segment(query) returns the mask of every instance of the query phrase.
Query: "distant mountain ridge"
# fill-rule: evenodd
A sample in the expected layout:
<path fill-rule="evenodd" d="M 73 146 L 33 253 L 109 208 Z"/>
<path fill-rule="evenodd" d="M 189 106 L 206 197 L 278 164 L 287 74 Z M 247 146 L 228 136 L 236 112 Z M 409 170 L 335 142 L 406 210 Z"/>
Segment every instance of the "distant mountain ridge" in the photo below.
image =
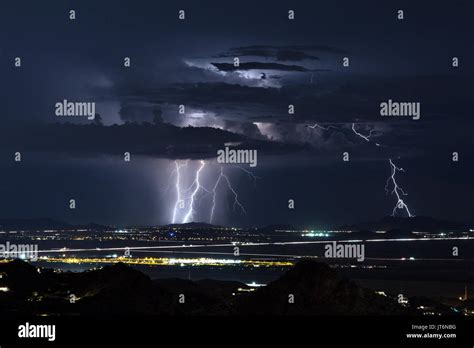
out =
<path fill-rule="evenodd" d="M 282 231 L 288 231 L 297 230 L 299 229 L 294 226 L 289 224 L 273 224 L 258 228 L 262 230 L 275 231 L 279 230 Z"/>
<path fill-rule="evenodd" d="M 103 230 L 108 228 L 105 226 L 93 223 L 90 223 L 86 225 L 75 225 L 67 223 L 57 220 L 49 218 L 15 219 L 17 218 L 0 218 L 0 229 L 15 230 L 51 230 L 74 229 L 84 229 L 88 228 L 98 230 Z"/>
<path fill-rule="evenodd" d="M 446 220 L 441 220 L 429 217 L 420 216 L 410 217 L 412 218 L 387 216 L 380 220 L 350 224 L 335 227 L 334 230 L 369 231 L 388 231 L 392 230 L 405 231 L 436 232 L 460 232 L 467 231 L 474 226 L 465 223 Z M 95 223 L 81 224 L 72 224 L 50 218 L 33 218 L 29 219 L 9 218 L 0 218 L 0 229 L 13 230 L 57 230 L 84 229 L 103 230 L 110 229 L 111 227 Z M 191 222 L 189 223 L 170 224 L 157 227 L 166 228 L 206 230 L 230 228 L 230 226 L 215 225 L 203 222 Z M 257 228 L 263 232 L 272 232 L 278 230 L 294 230 L 298 228 L 288 224 L 273 224 Z"/>
<path fill-rule="evenodd" d="M 178 223 L 161 226 L 163 228 L 175 228 L 194 229 L 216 229 L 227 228 L 219 225 L 215 225 L 203 222 L 190 222 L 188 223 Z"/>

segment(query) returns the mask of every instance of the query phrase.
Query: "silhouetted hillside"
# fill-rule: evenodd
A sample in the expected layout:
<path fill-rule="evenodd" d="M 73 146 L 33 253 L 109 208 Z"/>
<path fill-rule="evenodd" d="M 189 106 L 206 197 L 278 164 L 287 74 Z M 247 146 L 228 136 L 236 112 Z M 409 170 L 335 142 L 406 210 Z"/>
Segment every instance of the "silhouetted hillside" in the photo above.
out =
<path fill-rule="evenodd" d="M 256 292 L 240 299 L 236 308 L 239 314 L 280 315 L 374 315 L 397 315 L 410 313 L 406 309 L 393 300 L 376 294 L 373 291 L 361 288 L 354 283 L 340 276 L 326 264 L 310 260 L 303 260 L 277 280 L 260 289 Z M 294 296 L 294 303 L 289 303 L 290 295 Z"/>
<path fill-rule="evenodd" d="M 80 273 L 60 272 L 37 268 L 22 261 L 16 261 L 0 264 L 0 286 L 8 287 L 10 291 L 0 293 L 0 314 L 7 313 L 12 316 L 29 314 L 115 316 L 128 315 L 228 315 L 232 314 L 259 315 L 287 314 L 296 315 L 385 315 L 413 313 L 387 297 L 377 295 L 372 291 L 361 288 L 350 281 L 341 277 L 325 264 L 310 260 L 303 260 L 277 280 L 255 291 L 244 284 L 237 282 L 210 280 L 191 281 L 180 279 L 161 279 L 152 281 L 148 276 L 121 263 Z M 294 303 L 288 303 L 289 294 L 294 295 Z"/>

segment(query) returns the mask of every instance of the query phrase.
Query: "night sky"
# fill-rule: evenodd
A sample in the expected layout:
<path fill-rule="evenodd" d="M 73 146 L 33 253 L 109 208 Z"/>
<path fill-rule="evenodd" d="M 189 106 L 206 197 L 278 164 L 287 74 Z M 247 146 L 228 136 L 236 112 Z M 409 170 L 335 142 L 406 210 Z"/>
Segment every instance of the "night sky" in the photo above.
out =
<path fill-rule="evenodd" d="M 0 218 L 49 217 L 76 223 L 92 222 L 122 226 L 171 223 L 176 197 L 175 160 L 189 165 L 182 171 L 183 186 L 189 187 L 202 159 L 207 162 L 200 179 L 204 188 L 212 190 L 220 171 L 215 152 L 227 143 L 240 143 L 243 148 L 258 149 L 258 167 L 222 165 L 246 212 L 233 208 L 234 196 L 224 183 L 218 186 L 214 224 L 248 226 L 286 223 L 307 227 L 321 227 L 377 219 L 391 214 L 397 199 L 383 189 L 390 174 L 389 157 L 406 172 L 397 172 L 397 183 L 409 194 L 403 199 L 414 215 L 472 222 L 474 152 L 472 103 L 474 87 L 473 78 L 472 11 L 469 1 L 336 1 L 95 1 L 11 2 L 0 3 L 0 174 Z M 84 117 L 56 117 L 54 103 L 64 100 L 94 102 L 103 124 L 98 125 Z M 387 99 L 421 103 L 421 120 L 401 117 L 380 117 L 379 104 Z M 212 194 L 201 191 L 196 202 L 193 220 L 209 222 Z M 353 132 L 352 123 L 362 135 L 372 134 L 368 142 Z M 233 69 L 233 57 L 240 57 L 240 68 Z M 132 162 L 123 161 L 123 152 L 131 152 Z M 186 20 L 178 20 L 178 10 L 186 10 Z M 131 67 L 123 67 L 123 57 L 131 57 Z M 22 162 L 13 161 L 16 150 L 22 153 Z M 288 115 L 288 104 L 295 105 L 295 115 Z M 69 209 L 70 198 L 77 200 L 77 208 Z M 69 10 L 76 10 L 76 20 L 69 20 Z M 288 20 L 288 10 L 295 10 L 295 20 Z M 21 57 L 22 67 L 14 67 L 15 57 Z M 452 57 L 459 57 L 459 67 L 452 67 Z M 459 152 L 459 162 L 452 162 L 452 152 Z M 288 199 L 295 199 L 295 209 L 288 209 Z M 342 66 L 344 56 L 350 58 L 350 67 Z M 349 162 L 343 162 L 343 151 L 351 154 Z M 404 20 L 397 19 L 397 10 L 404 10 Z M 184 116 L 177 111 L 181 104 L 187 108 Z M 252 172 L 256 180 L 241 168 Z"/>

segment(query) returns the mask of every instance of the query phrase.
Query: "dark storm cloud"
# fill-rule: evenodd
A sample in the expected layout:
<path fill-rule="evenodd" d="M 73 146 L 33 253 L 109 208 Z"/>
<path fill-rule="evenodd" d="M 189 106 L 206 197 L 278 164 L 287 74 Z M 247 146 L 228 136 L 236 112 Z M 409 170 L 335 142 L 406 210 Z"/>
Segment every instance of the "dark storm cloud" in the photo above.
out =
<path fill-rule="evenodd" d="M 222 81 L 260 87 L 280 87 L 289 84 L 293 84 L 302 79 L 301 73 L 313 72 L 330 72 L 334 66 L 330 61 L 337 59 L 332 52 L 340 52 L 338 49 L 320 46 L 283 46 L 255 45 L 230 48 L 224 52 L 207 56 L 189 57 L 183 60 L 188 68 L 195 68 L 215 75 Z M 320 49 L 324 51 L 324 62 L 320 63 L 320 57 L 314 54 L 316 49 Z M 242 58 L 249 57 L 236 66 L 230 61 L 237 57 Z M 235 74 L 223 74 L 223 73 L 235 72 Z M 207 82 L 213 81 L 211 77 Z"/>
<path fill-rule="evenodd" d="M 248 47 L 231 48 L 229 52 L 218 54 L 212 57 L 220 58 L 237 57 L 242 57 L 249 56 L 254 57 L 273 58 L 279 61 L 291 61 L 314 60 L 319 60 L 319 57 L 305 53 L 306 52 L 295 50 L 282 48 L 278 48 L 269 46 L 252 46 Z"/>
<path fill-rule="evenodd" d="M 180 128 L 169 124 L 131 123 L 119 126 L 86 125 L 62 124 L 57 123 L 31 127 L 3 129 L 1 133 L 0 146 L 3 151 L 45 152 L 50 154 L 65 155 L 73 157 L 92 157 L 104 155 L 116 155 L 123 156 L 125 151 L 135 155 L 141 155 L 159 158 L 179 159 L 184 158 L 199 159 L 215 157 L 217 150 L 223 149 L 226 143 L 232 143 L 238 148 L 256 149 L 267 155 L 277 155 L 301 152 L 305 148 L 300 145 L 288 144 L 251 139 L 244 136 L 219 129 L 204 127 L 190 127 Z"/>
<path fill-rule="evenodd" d="M 258 104 L 271 108 L 274 103 L 278 103 L 283 106 L 288 93 L 275 88 L 261 88 L 221 82 L 214 82 L 210 83 L 200 82 L 199 83 L 177 84 L 162 88 L 153 90 L 144 90 L 133 92 L 123 96 L 118 96 L 118 98 L 130 98 L 144 102 L 168 104 L 174 104 L 178 105 L 183 104 L 188 106 L 203 107 L 211 110 L 215 109 L 230 110 L 234 111 L 234 106 L 243 105 L 245 109 L 246 104 L 254 107 Z"/>
<path fill-rule="evenodd" d="M 174 105 L 171 110 L 163 108 L 163 118 L 169 121 L 176 118 L 177 105 L 184 104 L 187 108 L 199 110 L 201 118 L 213 115 L 209 122 L 200 125 L 217 127 L 258 140 L 276 141 L 289 144 L 311 145 L 314 151 L 331 148 L 336 151 L 346 148 L 362 148 L 367 157 L 381 156 L 384 152 L 400 155 L 420 156 L 431 152 L 432 144 L 445 144 L 448 139 L 442 136 L 442 131 L 445 127 L 444 123 L 454 119 L 465 120 L 469 117 L 468 108 L 473 82 L 463 76 L 433 75 L 425 76 L 378 78 L 351 78 L 330 87 L 323 85 L 309 83 L 283 86 L 279 88 L 268 87 L 264 88 L 218 82 L 208 82 L 178 84 L 156 89 L 146 89 L 124 96 L 139 104 L 158 105 Z M 401 118 L 381 118 L 380 113 L 380 102 L 392 98 L 402 101 L 421 102 L 421 120 L 416 122 Z M 351 128 L 351 123 L 356 123 L 359 131 L 366 135 L 375 130 L 376 141 L 385 145 L 383 149 L 377 148 L 356 135 Z M 336 130 L 308 129 L 304 126 L 319 123 L 336 126 Z M 461 128 L 453 131 L 468 142 L 464 135 L 467 131 Z M 288 112 L 288 104 L 295 105 L 295 114 L 290 116 Z M 194 117 L 192 112 L 188 112 L 182 119 L 190 119 Z M 446 103 L 445 99 L 456 100 L 456 103 Z M 450 122 L 450 126 L 454 127 L 457 123 Z"/>
<path fill-rule="evenodd" d="M 286 46 L 286 48 L 292 50 L 309 51 L 313 51 L 329 53 L 336 54 L 349 54 L 350 52 L 346 50 L 330 46 L 320 45 L 288 45 L 290 46 Z"/>
<path fill-rule="evenodd" d="M 224 127 L 226 129 L 235 133 L 244 135 L 247 137 L 254 139 L 265 139 L 265 138 L 261 133 L 256 124 L 251 122 L 238 122 L 230 120 L 225 120 Z"/>
<path fill-rule="evenodd" d="M 133 104 L 135 103 L 126 102 L 121 104 L 121 108 L 119 112 L 120 118 L 125 122 L 137 122 L 150 121 L 153 117 L 153 107 L 147 105 Z"/>
<path fill-rule="evenodd" d="M 469 76 L 449 75 L 428 76 L 374 78 L 348 77 L 336 84 L 329 82 L 325 84 L 319 83 L 311 84 L 309 80 L 304 83 L 284 86 L 277 88 L 267 87 L 265 88 L 220 82 L 204 82 L 170 85 L 164 88 L 132 92 L 128 97 L 152 103 L 185 104 L 216 112 L 220 118 L 238 114 L 242 117 L 241 121 L 248 120 L 268 120 L 269 116 L 276 120 L 289 120 L 287 109 L 289 103 L 295 105 L 295 113 L 290 120 L 297 122 L 360 122 L 364 121 L 383 122 L 399 121 L 392 119 L 382 119 L 380 115 L 380 103 L 389 99 L 407 102 L 421 102 L 422 120 L 433 122 L 446 120 L 446 117 L 461 119 L 469 116 L 471 93 L 474 88 L 474 82 Z M 446 103 L 446 100 L 455 100 L 455 103 Z"/>
<path fill-rule="evenodd" d="M 229 51 L 212 56 L 218 58 L 242 57 L 246 56 L 268 58 L 273 58 L 278 61 L 295 61 L 312 60 L 317 61 L 321 58 L 311 53 L 315 52 L 335 54 L 348 54 L 347 51 L 337 48 L 328 46 L 308 45 L 294 45 L 282 46 L 260 45 L 254 45 L 250 46 L 234 47 L 227 50 Z"/>
<path fill-rule="evenodd" d="M 264 139 L 290 144 L 312 145 L 315 152 L 322 149 L 362 148 L 368 158 L 385 154 L 419 156 L 431 153 L 434 147 L 439 148 L 449 143 L 449 138 L 442 135 L 448 121 L 458 136 L 461 144 L 468 144 L 469 140 L 463 127 L 458 128 L 452 119 L 465 120 L 469 117 L 470 90 L 474 88 L 472 80 L 467 77 L 456 75 L 425 75 L 408 77 L 364 78 L 358 77 L 348 78 L 337 84 L 330 86 L 308 83 L 283 86 L 279 88 L 268 87 L 264 88 L 222 82 L 177 84 L 158 89 L 143 90 L 128 96 L 136 101 L 151 104 L 184 105 L 200 110 L 202 114 L 210 113 L 217 119 L 223 120 L 222 128 L 258 140 Z M 381 118 L 380 113 L 380 102 L 395 99 L 401 101 L 421 102 L 421 120 L 416 122 L 407 119 L 393 118 Z M 376 141 L 386 145 L 383 149 L 377 147 L 354 134 L 350 127 L 353 122 L 357 124 L 357 129 L 363 134 L 369 134 L 372 129 L 377 129 Z M 323 123 L 337 126 L 337 130 L 332 129 L 325 131 L 319 129 L 309 130 L 303 126 L 315 123 Z M 295 105 L 295 115 L 288 115 L 288 107 L 290 103 Z M 455 100 L 455 103 L 446 103 L 445 100 Z M 190 118 L 192 114 L 183 116 Z"/>
<path fill-rule="evenodd" d="M 152 109 L 153 117 L 153 123 L 157 124 L 162 123 L 163 123 L 163 116 L 162 118 L 163 113 L 160 107 L 156 106 L 155 105 Z"/>
<path fill-rule="evenodd" d="M 320 71 L 330 71 L 326 69 L 309 69 L 302 66 L 296 65 L 291 65 L 275 63 L 253 62 L 247 62 L 243 63 L 240 63 L 238 67 L 233 64 L 229 63 L 210 63 L 221 71 L 229 72 L 227 71 L 258 70 L 266 70 L 289 71 L 297 72 Z"/>
<path fill-rule="evenodd" d="M 151 122 L 155 124 L 163 123 L 163 112 L 161 108 L 157 105 L 153 105 L 147 104 L 142 103 L 131 100 L 122 102 L 120 109 L 118 112 L 120 119 L 124 122 L 135 122 L 133 123 Z"/>

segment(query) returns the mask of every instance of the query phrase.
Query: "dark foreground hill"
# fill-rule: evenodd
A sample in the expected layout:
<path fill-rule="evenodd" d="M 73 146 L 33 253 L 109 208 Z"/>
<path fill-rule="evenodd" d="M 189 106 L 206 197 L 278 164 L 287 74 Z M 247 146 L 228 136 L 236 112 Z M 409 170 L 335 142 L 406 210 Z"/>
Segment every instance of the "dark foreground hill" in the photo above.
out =
<path fill-rule="evenodd" d="M 287 315 L 285 314 L 298 315 L 302 314 L 307 315 L 315 314 L 322 315 L 397 315 L 406 314 L 410 311 L 393 301 L 370 290 L 359 287 L 354 283 L 340 276 L 326 264 L 309 260 L 303 260 L 292 269 L 275 281 L 262 288 L 251 296 L 243 297 L 238 300 L 237 310 L 242 314 Z M 292 298 L 294 303 L 289 303 Z"/>
<path fill-rule="evenodd" d="M 17 315 L 92 315 L 96 316 L 127 315 L 271 315 L 277 314 L 304 315 L 388 315 L 416 313 L 411 310 L 401 306 L 393 299 L 375 294 L 373 291 L 361 288 L 343 277 L 323 263 L 310 260 L 303 260 L 277 280 L 256 290 L 238 282 L 210 280 L 192 281 L 180 279 L 170 279 L 152 280 L 144 274 L 121 263 L 81 273 L 61 272 L 38 268 L 21 261 L 16 261 L 0 264 L 0 286 L 10 288 L 5 292 L 0 292 L 0 314 Z M 290 295 L 294 296 L 294 303 L 289 302 Z"/>

